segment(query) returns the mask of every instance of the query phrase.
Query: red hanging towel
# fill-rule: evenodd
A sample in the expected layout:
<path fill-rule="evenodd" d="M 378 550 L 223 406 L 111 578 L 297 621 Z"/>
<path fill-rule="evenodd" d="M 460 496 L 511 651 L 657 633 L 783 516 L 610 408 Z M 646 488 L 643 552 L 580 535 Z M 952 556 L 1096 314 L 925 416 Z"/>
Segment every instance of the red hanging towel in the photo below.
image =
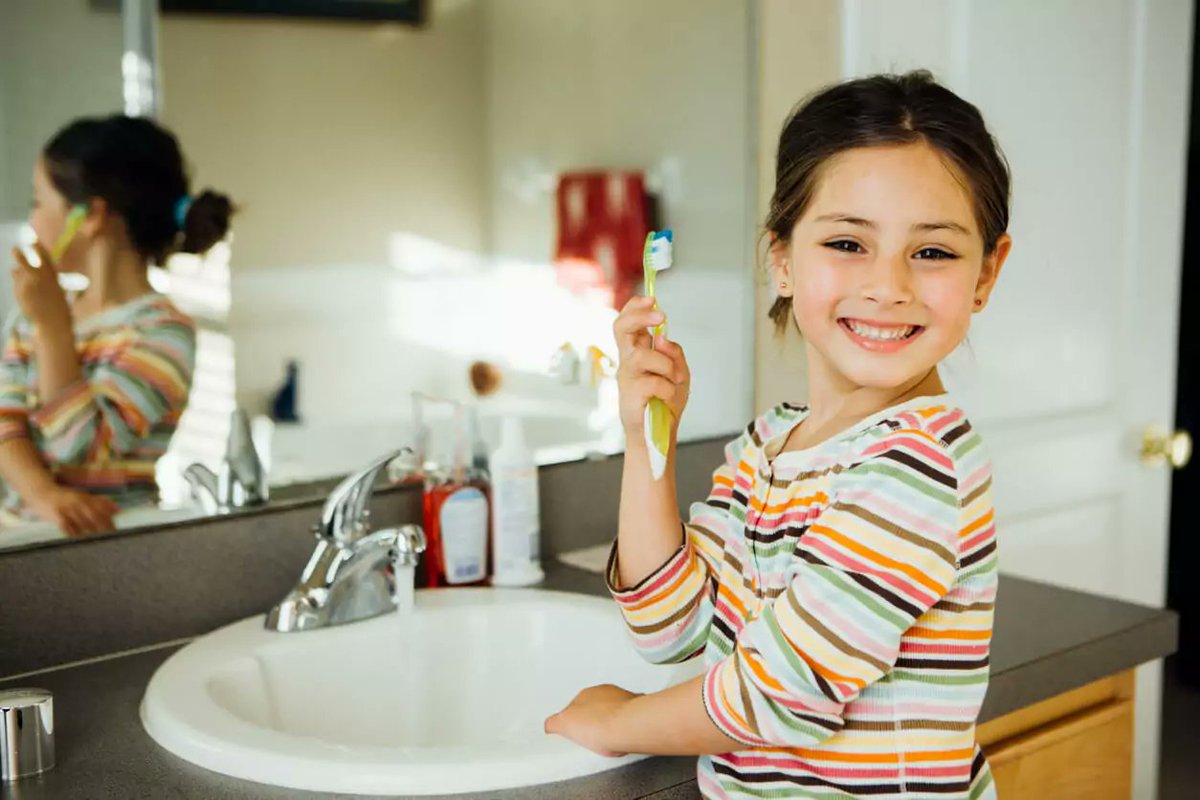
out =
<path fill-rule="evenodd" d="M 651 203 L 646 194 L 642 172 L 624 171 L 590 171 L 562 174 L 559 178 L 556 201 L 558 236 L 555 258 L 560 284 L 579 294 L 597 293 L 619 310 L 636 291 L 642 279 L 642 254 L 645 238 L 651 229 Z"/>

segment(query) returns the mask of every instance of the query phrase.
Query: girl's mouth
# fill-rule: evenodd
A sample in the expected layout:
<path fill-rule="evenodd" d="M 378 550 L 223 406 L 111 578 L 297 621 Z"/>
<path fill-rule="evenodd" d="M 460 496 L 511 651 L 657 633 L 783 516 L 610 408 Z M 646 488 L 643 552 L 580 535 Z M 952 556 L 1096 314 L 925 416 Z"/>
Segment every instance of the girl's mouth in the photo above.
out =
<path fill-rule="evenodd" d="M 838 324 L 856 344 L 869 351 L 889 353 L 898 351 L 908 346 L 925 330 L 924 326 L 904 324 L 886 323 L 848 318 L 838 318 Z"/>

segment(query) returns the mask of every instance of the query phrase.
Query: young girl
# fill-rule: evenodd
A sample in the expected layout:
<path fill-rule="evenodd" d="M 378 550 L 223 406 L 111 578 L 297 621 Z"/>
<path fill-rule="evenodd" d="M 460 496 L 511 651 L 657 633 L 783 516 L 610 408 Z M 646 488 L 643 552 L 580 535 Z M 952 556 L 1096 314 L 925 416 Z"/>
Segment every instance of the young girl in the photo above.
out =
<path fill-rule="evenodd" d="M 628 432 L 617 539 L 607 577 L 639 650 L 653 662 L 677 662 L 703 653 L 706 672 L 697 679 L 655 694 L 635 695 L 613 686 L 587 688 L 545 727 L 600 753 L 700 754 L 698 784 L 706 798 L 994 798 L 993 780 L 973 734 L 985 692 L 997 575 L 989 464 L 968 417 L 945 394 L 937 364 L 964 340 L 972 314 L 983 310 L 1009 251 L 1009 172 L 977 109 L 933 81 L 927 72 L 853 80 L 818 93 L 792 114 L 780 136 L 775 191 L 766 225 L 778 299 L 769 313 L 781 328 L 791 318 L 804 336 L 808 362 L 809 405 L 780 405 L 756 420 L 728 447 L 710 495 L 681 526 L 672 479 L 652 480 L 641 430 L 643 409 L 652 395 L 664 399 L 678 420 L 687 400 L 690 373 L 680 346 L 645 333 L 665 318 L 645 297 L 631 300 L 614 325 L 621 352 L 620 383 L 623 420 Z"/>
<path fill-rule="evenodd" d="M 110 530 L 117 509 L 156 500 L 155 462 L 165 451 L 185 405 L 193 372 L 195 333 L 192 321 L 152 289 L 146 270 L 177 250 L 200 254 L 227 235 L 231 210 L 229 198 L 207 191 L 192 199 L 179 147 L 173 135 L 147 119 L 117 116 L 75 121 L 53 136 L 34 167 L 31 222 L 41 268 L 33 267 L 20 250 L 13 249 L 13 289 L 18 309 L 6 327 L 0 370 L 0 476 L 8 487 L 5 514 L 38 517 L 55 523 L 70 536 Z M 83 273 L 88 279 L 87 289 L 70 299 L 57 282 L 58 272 Z M 70 236 L 70 215 L 85 216 L 56 264 L 47 249 Z"/>

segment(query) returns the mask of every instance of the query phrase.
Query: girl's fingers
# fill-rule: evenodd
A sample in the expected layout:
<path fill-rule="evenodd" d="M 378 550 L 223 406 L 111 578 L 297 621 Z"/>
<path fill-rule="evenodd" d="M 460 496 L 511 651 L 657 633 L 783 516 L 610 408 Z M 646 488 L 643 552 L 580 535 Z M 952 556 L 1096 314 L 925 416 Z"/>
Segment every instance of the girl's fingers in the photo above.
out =
<path fill-rule="evenodd" d="M 34 250 L 38 256 L 41 266 L 48 267 L 53 263 L 53 259 L 50 254 L 48 249 L 44 246 L 40 240 L 35 240 L 33 246 Z"/>
<path fill-rule="evenodd" d="M 105 532 L 111 530 L 113 527 L 112 519 L 113 515 L 105 504 L 94 504 L 90 503 L 86 506 L 87 512 L 87 517 L 93 532 Z"/>
<path fill-rule="evenodd" d="M 635 377 L 644 374 L 652 374 L 661 376 L 675 382 L 679 380 L 681 370 L 675 360 L 665 353 L 648 349 L 637 349 L 627 360 L 626 367 Z"/>
<path fill-rule="evenodd" d="M 650 350 L 652 346 L 652 338 L 645 328 L 639 328 L 633 334 L 622 339 L 618 338 L 618 347 L 619 361 L 623 362 L 632 357 L 634 353 L 644 350 Z"/>
<path fill-rule="evenodd" d="M 59 526 L 68 537 L 76 538 L 80 536 L 84 533 L 80 525 L 69 512 L 64 511 L 59 514 Z"/>
<path fill-rule="evenodd" d="M 673 382 L 660 376 L 652 375 L 645 375 L 636 380 L 636 391 L 648 402 L 650 398 L 656 397 L 666 402 L 671 402 L 675 397 L 679 387 Z"/>
<path fill-rule="evenodd" d="M 641 295 L 635 295 L 627 301 L 621 310 L 621 314 L 637 310 L 653 308 L 655 302 L 654 298 Z"/>
<path fill-rule="evenodd" d="M 19 247 L 14 247 L 11 252 L 16 264 L 13 270 L 14 276 L 18 273 L 25 270 L 33 270 L 33 267 L 26 257 L 23 251 Z"/>
<path fill-rule="evenodd" d="M 660 335 L 655 337 L 653 343 L 655 352 L 661 353 L 669 357 L 675 366 L 675 371 L 673 377 L 677 382 L 687 382 L 690 378 L 690 369 L 681 346 Z"/>
<path fill-rule="evenodd" d="M 647 329 L 659 325 L 665 321 L 665 315 L 660 311 L 649 309 L 643 309 L 635 311 L 623 313 L 615 320 L 613 327 L 614 335 L 621 352 L 626 352 L 628 348 L 634 344 L 635 337 L 641 338 L 637 335 L 646 333 Z"/>

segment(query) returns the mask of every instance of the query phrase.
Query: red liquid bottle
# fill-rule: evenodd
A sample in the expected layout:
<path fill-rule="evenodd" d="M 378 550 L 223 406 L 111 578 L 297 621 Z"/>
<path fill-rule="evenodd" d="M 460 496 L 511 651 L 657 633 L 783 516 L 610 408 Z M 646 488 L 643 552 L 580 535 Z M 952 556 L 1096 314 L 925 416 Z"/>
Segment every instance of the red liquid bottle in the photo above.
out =
<path fill-rule="evenodd" d="M 435 467 L 427 468 L 423 498 L 423 520 L 427 543 L 424 561 L 425 585 L 429 587 L 487 585 L 491 575 L 491 540 L 490 487 L 486 472 L 465 465 L 465 449 L 460 438 L 455 450 L 455 467 L 451 470 Z"/>

